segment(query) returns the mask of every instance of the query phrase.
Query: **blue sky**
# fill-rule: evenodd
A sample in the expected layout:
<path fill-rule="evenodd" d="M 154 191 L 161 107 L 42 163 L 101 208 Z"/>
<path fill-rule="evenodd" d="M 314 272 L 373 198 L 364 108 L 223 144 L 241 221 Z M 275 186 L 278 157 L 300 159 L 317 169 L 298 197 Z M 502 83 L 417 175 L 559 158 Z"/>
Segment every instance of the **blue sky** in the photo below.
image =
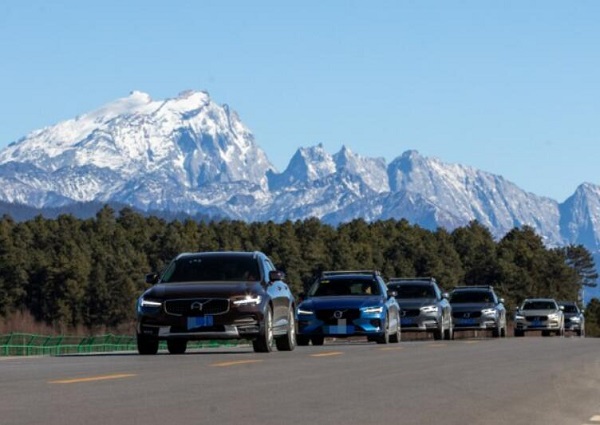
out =
<path fill-rule="evenodd" d="M 333 154 L 344 145 L 364 156 L 383 157 L 389 162 L 410 148 L 450 163 L 461 163 L 503 176 L 528 191 L 563 202 L 583 181 L 599 184 L 600 132 L 600 2 L 595 0 L 563 1 L 344 1 L 148 1 L 0 1 L 0 148 L 31 131 L 89 111 L 138 89 L 157 99 L 173 97 L 185 89 L 207 90 L 215 102 L 233 107 L 277 168 L 282 172 L 297 149 L 321 143 Z"/>

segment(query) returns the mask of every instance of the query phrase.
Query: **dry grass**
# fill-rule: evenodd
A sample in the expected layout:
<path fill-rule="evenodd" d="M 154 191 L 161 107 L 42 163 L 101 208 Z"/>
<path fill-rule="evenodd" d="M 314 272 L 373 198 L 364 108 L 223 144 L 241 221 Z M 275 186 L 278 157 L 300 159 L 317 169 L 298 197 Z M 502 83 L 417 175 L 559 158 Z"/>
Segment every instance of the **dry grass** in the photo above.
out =
<path fill-rule="evenodd" d="M 114 328 L 108 328 L 104 326 L 95 327 L 91 329 L 83 326 L 73 327 L 61 326 L 63 325 L 51 326 L 44 322 L 37 321 L 28 311 L 18 311 L 6 317 L 0 317 L 0 334 L 19 333 L 45 335 L 51 336 L 58 335 L 86 336 L 110 334 L 123 335 L 133 335 L 135 331 L 135 323 L 126 323 Z"/>

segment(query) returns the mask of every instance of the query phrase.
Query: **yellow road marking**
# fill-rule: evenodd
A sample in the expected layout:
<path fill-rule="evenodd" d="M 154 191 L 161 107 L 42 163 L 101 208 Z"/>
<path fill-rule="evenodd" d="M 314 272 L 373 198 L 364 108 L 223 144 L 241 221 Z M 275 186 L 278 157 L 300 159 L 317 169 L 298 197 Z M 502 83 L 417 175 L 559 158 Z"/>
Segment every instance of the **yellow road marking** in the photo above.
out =
<path fill-rule="evenodd" d="M 480 342 L 478 341 L 466 341 L 463 343 L 468 344 L 476 344 Z"/>
<path fill-rule="evenodd" d="M 402 347 L 386 347 L 384 348 L 380 348 L 381 351 L 390 351 L 401 350 L 404 348 Z"/>
<path fill-rule="evenodd" d="M 448 344 L 439 343 L 437 344 L 430 344 L 427 346 L 437 348 L 442 347 L 446 347 L 447 345 Z"/>
<path fill-rule="evenodd" d="M 309 356 L 314 357 L 322 357 L 333 356 L 342 355 L 343 353 L 344 352 L 335 351 L 333 352 L 325 352 L 316 354 L 312 354 Z"/>
<path fill-rule="evenodd" d="M 247 364 L 258 363 L 263 361 L 261 360 L 241 360 L 237 361 L 233 361 L 216 363 L 215 363 L 210 366 L 217 367 L 225 367 L 237 365 Z"/>
<path fill-rule="evenodd" d="M 126 378 L 136 376 L 135 374 L 114 374 L 112 375 L 106 375 L 89 377 L 83 378 L 79 378 L 60 380 L 49 381 L 48 383 L 53 384 L 67 384 L 78 383 L 99 381 Z"/>

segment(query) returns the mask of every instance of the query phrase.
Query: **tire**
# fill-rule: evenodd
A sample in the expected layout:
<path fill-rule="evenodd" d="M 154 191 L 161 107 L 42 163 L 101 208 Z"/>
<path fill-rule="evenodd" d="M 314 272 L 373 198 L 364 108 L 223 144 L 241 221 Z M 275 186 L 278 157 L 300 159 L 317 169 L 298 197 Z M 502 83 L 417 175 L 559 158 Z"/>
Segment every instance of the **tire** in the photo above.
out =
<path fill-rule="evenodd" d="M 501 328 L 500 335 L 501 338 L 505 338 L 507 336 L 507 332 L 506 325 L 505 326 Z"/>
<path fill-rule="evenodd" d="M 262 328 L 259 335 L 253 342 L 253 348 L 255 352 L 266 353 L 273 351 L 273 328 L 272 324 L 273 320 L 272 315 L 272 311 L 271 307 L 267 307 Z"/>
<path fill-rule="evenodd" d="M 433 335 L 434 340 L 443 340 L 444 336 L 444 334 L 443 323 L 440 328 L 434 330 Z"/>
<path fill-rule="evenodd" d="M 153 355 L 157 354 L 159 345 L 159 341 L 156 339 L 151 339 L 138 334 L 137 335 L 137 347 L 139 355 Z"/>
<path fill-rule="evenodd" d="M 550 336 L 550 331 L 542 331 L 541 334 L 543 337 L 547 337 Z M 560 335 L 559 331 L 557 331 L 557 335 Z"/>
<path fill-rule="evenodd" d="M 324 343 L 324 336 L 314 336 L 310 338 L 313 346 L 322 346 Z"/>
<path fill-rule="evenodd" d="M 390 325 L 389 315 L 386 315 L 385 324 L 385 328 L 383 334 L 376 337 L 376 340 L 377 344 L 388 344 L 390 341 L 390 336 L 389 323 Z"/>
<path fill-rule="evenodd" d="M 557 336 L 564 337 L 565 333 L 565 329 L 564 328 L 560 328 L 562 329 L 559 329 L 556 333 Z"/>
<path fill-rule="evenodd" d="M 310 342 L 310 338 L 308 336 L 296 334 L 296 342 L 298 346 L 308 346 Z"/>
<path fill-rule="evenodd" d="M 450 328 L 444 330 L 444 339 L 448 340 L 452 340 L 454 339 L 453 330 L 452 326 L 448 327 Z"/>
<path fill-rule="evenodd" d="M 492 329 L 492 336 L 495 338 L 499 338 L 501 335 L 501 328 L 499 327 Z"/>
<path fill-rule="evenodd" d="M 283 336 L 275 339 L 275 343 L 278 351 L 293 351 L 297 345 L 296 326 L 295 317 L 293 308 L 290 308 L 288 315 L 288 329 L 287 334 Z"/>
<path fill-rule="evenodd" d="M 187 340 L 183 339 L 175 339 L 171 340 L 167 340 L 167 347 L 170 354 L 184 354 L 187 348 Z"/>
<path fill-rule="evenodd" d="M 399 316 L 398 318 L 396 327 L 396 331 L 392 334 L 391 334 L 389 338 L 389 342 L 394 343 L 398 343 L 401 339 L 401 330 Z"/>
<path fill-rule="evenodd" d="M 523 330 L 515 329 L 514 330 L 514 337 L 522 337 L 524 336 L 524 332 Z"/>

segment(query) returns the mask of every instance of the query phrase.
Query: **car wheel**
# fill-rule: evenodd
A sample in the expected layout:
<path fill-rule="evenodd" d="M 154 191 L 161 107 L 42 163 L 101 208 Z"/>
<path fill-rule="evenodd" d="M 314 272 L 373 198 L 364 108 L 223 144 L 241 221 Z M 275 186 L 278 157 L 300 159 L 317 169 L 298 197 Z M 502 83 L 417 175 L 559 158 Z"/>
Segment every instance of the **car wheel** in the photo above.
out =
<path fill-rule="evenodd" d="M 311 339 L 312 345 L 316 346 L 320 346 L 324 344 L 324 336 L 312 336 Z"/>
<path fill-rule="evenodd" d="M 383 334 L 378 336 L 375 341 L 379 344 L 388 344 L 390 341 L 390 333 L 389 326 L 390 322 L 389 317 L 390 316 L 386 315 L 385 324 L 385 328 Z"/>
<path fill-rule="evenodd" d="M 454 339 L 453 330 L 452 326 L 448 327 L 450 328 L 444 330 L 444 339 L 448 340 L 452 340 Z"/>
<path fill-rule="evenodd" d="M 564 328 L 560 328 L 562 329 L 559 329 L 556 333 L 557 336 L 564 337 L 565 333 L 565 332 Z"/>
<path fill-rule="evenodd" d="M 137 347 L 139 355 L 154 355 L 158 352 L 159 342 L 157 339 L 151 339 L 143 336 L 137 333 Z"/>
<path fill-rule="evenodd" d="M 547 337 L 550 336 L 550 331 L 542 331 L 541 334 L 543 337 Z M 559 331 L 557 331 L 557 335 L 559 335 Z"/>
<path fill-rule="evenodd" d="M 434 340 L 442 340 L 444 336 L 444 332 L 443 325 L 444 324 L 440 325 L 440 328 L 434 330 L 433 334 Z"/>
<path fill-rule="evenodd" d="M 501 328 L 499 327 L 492 329 L 492 336 L 495 338 L 499 338 L 501 334 Z"/>
<path fill-rule="evenodd" d="M 310 342 L 310 338 L 308 336 L 296 334 L 296 341 L 298 346 L 308 346 Z"/>
<path fill-rule="evenodd" d="M 524 336 L 524 332 L 523 330 L 515 329 L 514 330 L 514 337 L 522 337 Z"/>
<path fill-rule="evenodd" d="M 506 325 L 505 326 L 501 328 L 500 335 L 501 338 L 505 338 L 507 336 L 507 332 Z"/>
<path fill-rule="evenodd" d="M 167 340 L 167 347 L 170 354 L 184 354 L 187 348 L 187 340 L 183 339 L 175 339 L 171 340 Z"/>
<path fill-rule="evenodd" d="M 399 317 L 397 318 L 396 331 L 392 334 L 390 335 L 389 340 L 392 343 L 398 343 L 401 339 L 401 333 L 400 322 Z"/>
<path fill-rule="evenodd" d="M 293 308 L 290 308 L 288 316 L 288 329 L 287 333 L 283 337 L 279 337 L 275 339 L 276 346 L 279 351 L 292 351 L 296 346 L 297 342 L 295 317 Z"/>
<path fill-rule="evenodd" d="M 253 341 L 253 348 L 255 352 L 271 352 L 273 348 L 273 338 L 272 315 L 272 311 L 271 307 L 267 307 L 266 313 L 264 317 L 264 322 L 261 330 L 258 337 Z"/>

